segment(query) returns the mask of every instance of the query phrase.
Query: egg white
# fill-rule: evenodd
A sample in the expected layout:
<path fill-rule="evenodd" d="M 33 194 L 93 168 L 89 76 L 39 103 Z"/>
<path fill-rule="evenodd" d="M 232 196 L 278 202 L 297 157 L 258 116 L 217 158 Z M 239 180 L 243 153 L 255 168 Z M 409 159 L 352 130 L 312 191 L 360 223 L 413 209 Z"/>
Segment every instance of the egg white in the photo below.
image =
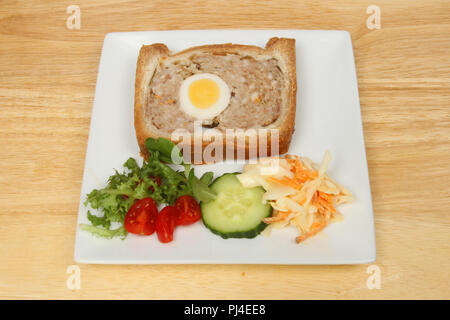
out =
<path fill-rule="evenodd" d="M 230 101 L 230 90 L 228 86 L 225 81 L 216 75 L 208 73 L 203 73 L 199 74 L 196 74 L 184 80 L 181 85 L 179 90 L 179 94 L 180 108 L 187 114 L 199 120 L 211 119 L 220 114 L 228 105 Z M 214 81 L 218 85 L 219 89 L 219 97 L 215 104 L 208 108 L 203 109 L 195 107 L 191 102 L 189 95 L 189 88 L 192 83 L 201 79 L 208 79 Z"/>

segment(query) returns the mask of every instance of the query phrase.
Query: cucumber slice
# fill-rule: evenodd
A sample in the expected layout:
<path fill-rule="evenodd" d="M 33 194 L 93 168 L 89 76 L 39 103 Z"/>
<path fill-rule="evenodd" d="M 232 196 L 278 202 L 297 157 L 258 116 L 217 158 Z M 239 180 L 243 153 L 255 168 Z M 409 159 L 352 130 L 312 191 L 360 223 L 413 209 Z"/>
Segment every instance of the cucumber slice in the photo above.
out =
<path fill-rule="evenodd" d="M 208 229 L 225 239 L 230 238 L 253 238 L 263 231 L 267 225 L 261 220 L 272 215 L 272 208 L 270 204 L 263 204 L 262 197 L 265 191 L 262 187 L 246 188 L 242 186 L 236 176 L 237 173 L 230 174 L 225 174 L 215 180 L 211 186 L 211 188 L 217 195 L 215 200 L 205 203 L 200 203 L 203 222 Z"/>

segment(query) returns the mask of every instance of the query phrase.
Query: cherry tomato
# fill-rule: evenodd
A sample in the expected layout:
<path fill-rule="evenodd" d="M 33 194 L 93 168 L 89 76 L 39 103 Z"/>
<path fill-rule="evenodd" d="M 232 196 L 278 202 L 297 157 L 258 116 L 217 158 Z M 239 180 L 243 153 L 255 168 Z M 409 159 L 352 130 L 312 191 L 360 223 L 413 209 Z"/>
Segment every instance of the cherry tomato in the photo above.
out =
<path fill-rule="evenodd" d="M 161 210 L 156 219 L 156 231 L 159 241 L 163 243 L 171 242 L 173 239 L 173 234 L 175 227 L 175 223 L 178 213 L 176 208 L 172 206 L 166 206 Z"/>
<path fill-rule="evenodd" d="M 145 235 L 150 235 L 154 233 L 155 229 L 155 225 L 158 213 L 158 208 L 157 210 L 156 204 L 153 199 L 149 198 L 144 198 L 139 200 L 131 206 L 126 215 L 124 225 L 127 231 L 134 234 Z"/>
<path fill-rule="evenodd" d="M 193 196 L 186 195 L 178 198 L 176 201 L 174 206 L 177 208 L 179 213 L 176 220 L 176 225 L 188 225 L 192 224 L 201 219 L 201 209 L 199 205 Z"/>

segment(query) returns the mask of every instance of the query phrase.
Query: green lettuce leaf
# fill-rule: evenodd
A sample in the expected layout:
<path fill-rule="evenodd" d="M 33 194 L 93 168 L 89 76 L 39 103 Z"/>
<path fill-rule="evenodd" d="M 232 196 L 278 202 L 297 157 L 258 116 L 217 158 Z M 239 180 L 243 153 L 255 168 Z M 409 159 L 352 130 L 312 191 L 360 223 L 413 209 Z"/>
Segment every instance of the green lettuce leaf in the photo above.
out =
<path fill-rule="evenodd" d="M 127 232 L 124 226 L 118 228 L 113 230 L 111 230 L 95 226 L 86 224 L 80 224 L 80 228 L 83 230 L 87 231 L 98 237 L 106 238 L 110 239 L 115 237 L 119 237 L 123 239 L 127 236 Z"/>

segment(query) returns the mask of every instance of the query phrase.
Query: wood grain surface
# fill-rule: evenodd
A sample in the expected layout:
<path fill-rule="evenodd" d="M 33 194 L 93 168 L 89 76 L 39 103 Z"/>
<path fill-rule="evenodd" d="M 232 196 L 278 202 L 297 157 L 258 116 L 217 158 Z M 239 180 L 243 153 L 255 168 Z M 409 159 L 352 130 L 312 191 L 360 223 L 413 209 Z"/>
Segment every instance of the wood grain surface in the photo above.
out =
<path fill-rule="evenodd" d="M 393 1 L 234 1 L 176 1 L 172 0 L 144 1 L 115 0 L 23 1 L 0 0 L 0 239 L 0 299 L 67 298 L 230 299 L 276 299 L 431 298 L 446 299 L 450 298 L 450 59 L 450 7 L 448 1 L 403 0 Z M 194 265 L 157 265 L 149 266 L 81 265 L 81 290 L 69 290 L 66 285 L 68 265 L 74 265 L 73 256 L 76 221 L 96 78 L 103 39 L 108 32 L 125 31 L 212 28 L 272 29 L 278 28 L 347 30 L 351 33 L 355 54 L 364 131 L 375 213 L 377 256 L 375 264 L 381 269 L 381 288 L 370 290 L 366 287 L 368 265 L 341 266 Z M 81 9 L 81 30 L 69 30 L 66 26 L 68 5 L 79 5 Z M 381 29 L 369 30 L 366 25 L 368 5 L 378 5 L 381 11 Z"/>

